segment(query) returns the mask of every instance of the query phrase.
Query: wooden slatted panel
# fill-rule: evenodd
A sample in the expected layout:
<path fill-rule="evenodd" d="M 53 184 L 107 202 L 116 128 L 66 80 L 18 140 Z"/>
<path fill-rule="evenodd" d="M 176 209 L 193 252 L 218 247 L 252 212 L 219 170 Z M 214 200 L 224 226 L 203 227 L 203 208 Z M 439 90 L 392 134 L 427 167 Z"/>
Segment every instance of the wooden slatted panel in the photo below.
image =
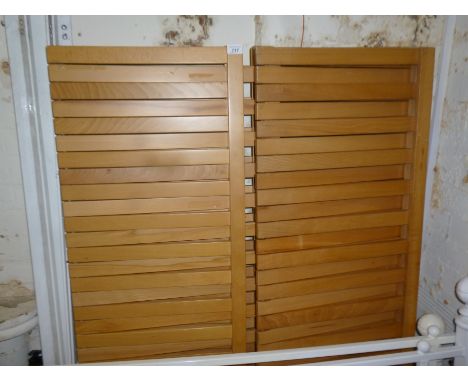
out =
<path fill-rule="evenodd" d="M 266 350 L 394 337 L 414 334 L 418 266 L 420 247 L 427 137 L 429 122 L 433 51 L 429 49 L 315 49 L 255 47 L 253 53 L 255 68 L 256 175 L 257 331 L 257 349 Z"/>
<path fill-rule="evenodd" d="M 242 92 L 243 70 L 241 56 L 227 56 L 225 48 L 177 48 L 49 47 L 47 51 L 63 206 L 75 327 L 78 362 L 87 362 L 239 351 L 252 350 L 253 308 L 255 284 L 253 269 L 246 267 L 245 253 L 254 249 L 245 247 L 244 231 L 255 235 L 253 213 L 244 214 L 245 205 L 254 205 L 253 187 L 244 187 L 243 170 L 252 174 L 254 163 L 243 161 L 244 144 L 254 146 L 253 133 L 244 134 L 242 109 L 245 101 Z"/>

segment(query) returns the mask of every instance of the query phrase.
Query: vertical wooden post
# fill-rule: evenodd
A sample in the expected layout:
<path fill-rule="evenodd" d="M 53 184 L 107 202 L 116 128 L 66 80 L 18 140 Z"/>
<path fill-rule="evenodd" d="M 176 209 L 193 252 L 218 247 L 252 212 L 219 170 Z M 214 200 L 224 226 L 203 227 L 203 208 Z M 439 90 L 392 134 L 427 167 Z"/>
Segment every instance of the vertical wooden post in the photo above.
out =
<path fill-rule="evenodd" d="M 406 266 L 406 279 L 405 302 L 403 322 L 403 336 L 410 336 L 414 335 L 415 329 L 415 322 L 414 317 L 416 316 L 419 274 L 419 269 L 421 249 L 421 237 L 422 233 L 424 200 L 427 165 L 428 145 L 432 98 L 433 71 L 434 61 L 434 48 L 424 48 L 419 51 L 418 75 L 417 77 L 418 93 L 416 97 L 416 127 L 414 139 L 414 154 L 412 166 L 412 180 L 410 196 L 410 207 L 412 212 L 409 217 L 408 230 L 408 237 L 409 245 Z"/>
<path fill-rule="evenodd" d="M 231 287 L 232 305 L 232 352 L 246 352 L 246 275 L 245 268 L 246 264 L 245 251 L 245 210 L 244 177 L 244 138 L 243 115 L 243 63 L 241 51 L 233 54 L 232 49 L 228 48 L 227 71 L 228 81 L 229 140 L 230 159 L 229 172 L 230 191 L 231 259 L 232 281 Z"/>

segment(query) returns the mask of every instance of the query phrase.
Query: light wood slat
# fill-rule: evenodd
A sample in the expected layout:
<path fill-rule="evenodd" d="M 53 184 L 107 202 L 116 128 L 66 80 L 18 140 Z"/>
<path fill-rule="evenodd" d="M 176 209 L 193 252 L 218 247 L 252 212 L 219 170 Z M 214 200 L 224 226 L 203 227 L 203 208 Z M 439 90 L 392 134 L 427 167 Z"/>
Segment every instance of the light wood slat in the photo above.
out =
<path fill-rule="evenodd" d="M 246 264 L 255 264 L 256 262 L 256 255 L 254 251 L 247 251 L 246 254 Z"/>
<path fill-rule="evenodd" d="M 312 49 L 294 48 L 278 48 L 262 46 L 255 46 L 253 54 L 254 64 L 257 65 L 328 65 L 333 66 L 344 65 L 348 66 L 359 65 L 367 65 L 371 66 L 384 65 L 404 65 L 417 64 L 419 61 L 418 50 L 407 48 L 380 48 L 376 49 L 362 48 L 316 48 Z"/>
<path fill-rule="evenodd" d="M 79 46 L 47 46 L 47 59 L 49 64 L 59 63 L 64 64 L 137 64 L 139 65 L 148 64 L 223 64 L 227 62 L 226 47 L 121 47 Z"/>
<path fill-rule="evenodd" d="M 229 185 L 228 181 L 208 181 L 200 182 L 193 181 L 189 182 L 146 183 L 124 184 L 109 184 L 87 185 L 62 185 L 61 190 L 62 200 L 98 200 L 121 199 L 164 197 L 203 196 L 220 196 L 229 194 Z"/>
<path fill-rule="evenodd" d="M 403 319 L 403 335 L 409 335 L 409 333 L 414 333 L 416 324 L 417 303 L 419 279 L 419 269 L 422 246 L 422 235 L 425 195 L 428 151 L 431 116 L 433 73 L 434 69 L 435 52 L 434 48 L 424 48 L 419 50 L 420 65 L 417 80 L 419 87 L 418 99 L 415 105 L 415 110 L 417 117 L 417 127 L 415 135 L 414 144 L 411 195 L 409 199 L 411 214 L 410 214 L 408 230 L 409 250 L 406 266 L 408 270 L 406 282 L 405 299 L 405 307 Z"/>
<path fill-rule="evenodd" d="M 173 298 L 212 296 L 217 296 L 221 294 L 229 294 L 231 289 L 229 284 L 223 285 L 206 285 L 185 287 L 156 288 L 148 289 L 139 289 L 117 290 L 90 292 L 76 292 L 72 293 L 73 303 L 74 307 L 86 306 L 103 305 L 143 301 L 160 300 L 165 300 Z"/>
<path fill-rule="evenodd" d="M 64 202 L 63 205 L 64 216 L 86 216 L 109 215 L 132 214 L 144 213 L 167 212 L 198 211 L 204 210 L 229 209 L 229 196 L 210 196 L 208 197 L 190 197 L 168 198 L 138 199 L 118 200 L 96 201 L 80 201 Z"/>
<path fill-rule="evenodd" d="M 245 200 L 244 198 L 245 207 L 248 208 L 252 208 L 256 207 L 255 197 L 255 193 L 249 193 L 245 194 Z"/>
<path fill-rule="evenodd" d="M 112 152 L 104 151 L 82 152 L 62 152 L 58 153 L 58 162 L 60 168 L 88 168 L 111 167 L 115 167 L 168 166 L 198 165 L 211 164 L 225 164 L 229 162 L 229 150 L 225 149 L 199 149 L 197 150 L 156 150 L 134 151 L 119 151 Z"/>
<path fill-rule="evenodd" d="M 264 285 L 286 282 L 291 281 L 349 273 L 358 271 L 395 268 L 399 263 L 402 258 L 396 254 L 391 256 L 383 256 L 364 259 L 355 259 L 348 261 L 337 261 L 329 263 L 314 264 L 306 266 L 304 265 L 293 267 L 265 270 L 261 270 L 257 271 L 257 284 L 259 288 Z"/>
<path fill-rule="evenodd" d="M 134 244 L 197 240 L 209 240 L 216 239 L 220 240 L 229 239 L 230 235 L 230 231 L 229 226 L 218 226 L 214 227 L 177 228 L 145 229 L 141 229 L 121 231 L 108 231 L 68 233 L 66 239 L 69 248 L 80 247 L 85 247 L 108 246 L 123 244 Z"/>
<path fill-rule="evenodd" d="M 226 241 L 213 241 L 211 242 L 199 242 L 154 244 L 134 245 L 121 246 L 121 245 L 105 247 L 73 248 L 68 249 L 68 261 L 72 263 L 103 261 L 130 260 L 161 259 L 166 259 L 175 257 L 179 258 L 207 256 L 230 256 L 230 243 Z"/>
<path fill-rule="evenodd" d="M 244 174 L 245 178 L 252 178 L 256 176 L 255 163 L 245 163 L 244 168 Z"/>
<path fill-rule="evenodd" d="M 307 249 L 318 248 L 324 246 L 343 245 L 363 242 L 385 240 L 399 239 L 401 235 L 401 228 L 397 226 L 393 227 L 389 227 L 353 230 L 334 232 L 328 232 L 316 234 L 287 237 L 282 237 L 262 240 L 256 239 L 256 250 L 257 254 L 280 252 L 293 251 Z"/>
<path fill-rule="evenodd" d="M 322 293 L 318 293 L 303 295 L 296 295 L 292 297 L 279 298 L 268 301 L 258 301 L 257 306 L 257 313 L 259 316 L 290 311 L 310 308 L 353 301 L 354 300 L 376 298 L 395 297 L 397 290 L 397 285 L 388 284 L 384 285 L 368 286 L 359 288 L 338 290 L 327 291 Z M 392 278 L 402 281 L 405 276 L 401 275 L 397 278 Z M 396 272 L 394 271 L 386 271 L 389 272 Z"/>
<path fill-rule="evenodd" d="M 125 167 L 121 168 L 93 169 L 63 169 L 59 170 L 61 184 L 93 184 L 116 183 L 130 183 L 139 182 L 137 183 L 164 181 L 210 180 L 228 179 L 228 165 L 200 165 L 198 166 L 171 166 L 149 167 L 129 168 Z"/>
<path fill-rule="evenodd" d="M 245 110 L 243 95 L 243 62 L 242 55 L 228 55 L 228 88 L 229 122 L 230 166 L 229 170 L 230 178 L 230 204 L 231 232 L 230 236 L 231 244 L 231 260 L 232 280 L 231 291 L 233 307 L 232 312 L 232 352 L 246 352 L 246 293 L 249 289 L 246 280 L 246 265 L 245 245 L 246 227 L 244 214 L 246 204 L 244 188 L 245 170 L 243 161 L 245 140 L 244 133 L 244 122 L 243 117 Z"/>
<path fill-rule="evenodd" d="M 55 118 L 54 121 L 55 134 L 62 134 L 75 135 L 84 134 L 118 134 L 171 133 L 208 132 L 224 131 L 228 131 L 227 116 L 211 116 L 199 117 L 193 116 L 191 117 L 156 117 L 102 118 Z"/>
<path fill-rule="evenodd" d="M 57 151 L 100 151 L 109 150 L 113 151 L 118 150 L 144 150 L 167 149 L 187 149 L 228 147 L 228 137 L 227 133 L 180 133 L 178 134 L 160 134 L 156 135 L 152 134 L 125 135 L 103 136 L 90 135 L 70 136 L 58 136 L 56 140 L 57 147 Z M 214 157 L 216 152 L 211 152 Z"/>
<path fill-rule="evenodd" d="M 256 112 L 255 104 L 256 106 L 256 104 L 254 100 L 249 98 L 244 98 L 243 107 L 243 114 L 246 115 L 254 115 Z"/>
<path fill-rule="evenodd" d="M 388 181 L 363 182 L 353 183 L 346 183 L 342 184 L 293 188 L 287 188 L 264 190 L 257 190 L 257 203 L 259 206 L 283 204 L 289 204 L 333 200 L 373 197 L 397 195 L 405 194 L 409 192 L 409 182 L 404 180 L 392 180 Z M 298 218 L 294 215 L 289 215 Z"/>
<path fill-rule="evenodd" d="M 353 317 L 357 317 L 369 314 L 401 310 L 403 306 L 403 297 L 394 297 L 385 299 L 327 305 L 313 308 L 280 313 L 270 315 L 260 316 L 257 319 L 257 327 L 259 331 L 269 330 L 279 328 L 305 324 L 339 319 Z"/>
<path fill-rule="evenodd" d="M 185 287 L 209 285 L 220 285 L 229 284 L 231 280 L 231 271 L 212 271 L 170 272 L 132 275 L 106 276 L 102 276 L 82 278 L 71 278 L 71 284 L 73 292 L 102 291 L 125 290 L 154 288 Z"/>
<path fill-rule="evenodd" d="M 255 304 L 248 304 L 246 307 L 246 313 L 247 317 L 255 317 Z"/>
<path fill-rule="evenodd" d="M 359 328 L 347 331 L 342 331 L 335 333 L 330 333 L 290 340 L 261 345 L 258 345 L 258 351 L 265 351 L 292 348 L 309 347 L 325 345 L 349 343 L 354 342 L 361 342 L 393 338 L 401 337 L 401 324 L 398 322 L 393 322 L 396 320 L 389 320 L 384 322 L 374 324 L 369 328 Z"/>
<path fill-rule="evenodd" d="M 364 327 L 368 327 L 382 322 L 393 321 L 395 317 L 395 312 L 381 312 L 363 316 L 338 319 L 327 321 L 317 322 L 313 322 L 303 325 L 291 326 L 258 332 L 257 340 L 259 344 L 266 344 L 321 334 L 330 333 L 347 330 L 349 331 Z"/>
<path fill-rule="evenodd" d="M 180 356 L 190 356 L 193 350 L 196 354 L 204 354 L 205 350 L 216 354 L 223 354 L 223 352 L 228 352 L 231 348 L 231 339 L 219 339 L 217 340 L 199 340 L 195 342 L 186 342 L 168 343 L 144 345 L 117 346 L 89 348 L 78 348 L 77 352 L 80 362 L 114 361 L 119 360 L 125 360 L 137 358 L 159 357 L 157 358 Z"/>
<path fill-rule="evenodd" d="M 382 100 L 401 100 L 414 98 L 415 90 L 414 84 L 408 83 L 371 83 L 359 84 L 315 83 L 311 86 L 310 84 L 261 84 L 255 85 L 256 98 L 256 102 L 274 101 L 354 101 L 363 100 L 367 101 Z"/>
<path fill-rule="evenodd" d="M 182 99 L 191 98 L 195 99 L 200 98 L 225 98 L 227 95 L 226 82 L 197 83 L 165 83 L 135 82 L 131 83 L 119 82 L 86 82 L 82 83 L 74 82 L 54 82 L 50 84 L 51 96 L 54 100 L 129 100 L 138 99 Z"/>
<path fill-rule="evenodd" d="M 300 296 L 304 297 L 304 302 L 307 301 L 305 296 L 309 297 L 310 306 L 317 306 L 332 303 L 323 301 L 319 304 L 319 300 L 309 295 L 325 292 L 341 290 L 343 292 L 351 290 L 354 288 L 369 288 L 370 286 L 394 284 L 404 281 L 406 271 L 403 269 L 391 269 L 391 270 L 359 272 L 335 276 L 329 276 L 321 278 L 309 279 L 267 285 L 259 287 L 257 291 L 257 296 L 260 304 L 260 301 L 280 299 L 287 297 Z M 260 313 L 260 305 L 257 306 L 259 307 L 258 315 L 270 313 Z M 285 309 L 281 311 L 293 310 L 295 309 Z M 267 302 L 261 304 L 269 304 Z"/>
<path fill-rule="evenodd" d="M 232 335 L 232 329 L 230 325 L 215 325 L 213 326 L 169 329 L 152 329 L 135 331 L 82 335 L 76 335 L 77 346 L 82 348 L 106 346 L 139 345 L 145 344 L 166 343 L 181 342 L 188 339 L 192 341 L 220 339 L 230 339 Z"/>
<path fill-rule="evenodd" d="M 395 241 L 360 244 L 356 245 L 335 247 L 310 249 L 291 252 L 283 252 L 258 255 L 257 264 L 258 271 L 266 269 L 274 269 L 286 267 L 296 267 L 312 265 L 318 265 L 324 263 L 332 263 L 342 261 L 347 261 L 371 258 L 376 257 L 402 254 L 407 252 L 408 244 L 407 240 L 393 240 Z"/>
<path fill-rule="evenodd" d="M 72 65 L 53 64 L 48 66 L 49 80 L 52 82 L 109 82 L 113 83 L 126 82 L 160 82 L 164 83 L 169 82 L 181 83 L 220 82 L 226 82 L 226 69 L 224 65 L 132 65 Z"/>
<path fill-rule="evenodd" d="M 290 171 L 351 167 L 403 164 L 412 162 L 412 150 L 406 149 L 392 149 L 390 150 L 380 150 L 358 151 L 330 153 L 307 154 L 287 155 L 257 156 L 257 172 L 263 172 Z"/>
<path fill-rule="evenodd" d="M 380 227 L 387 227 L 406 224 L 408 221 L 408 211 L 398 211 L 396 212 L 391 212 L 338 216 L 308 219 L 291 220 L 276 222 L 258 223 L 256 232 L 259 239 L 275 237 L 288 236 L 329 232 Z"/>
<path fill-rule="evenodd" d="M 377 117 L 400 117 L 408 115 L 408 102 L 394 101 L 383 102 L 300 102 L 284 103 L 278 102 L 256 103 L 255 107 L 256 120 L 267 120 L 271 119 L 282 120 L 286 120 L 312 118 L 354 118 Z"/>
<path fill-rule="evenodd" d="M 257 190 L 264 189 L 291 187 L 300 187 L 327 184 L 349 183 L 353 182 L 398 179 L 403 178 L 403 165 L 394 165 L 392 166 L 375 166 L 351 168 L 329 169 L 321 170 L 268 173 L 258 173 L 256 176 L 256 186 Z"/>
<path fill-rule="evenodd" d="M 258 66 L 256 69 L 256 75 L 255 82 L 258 84 L 269 83 L 286 84 L 290 83 L 309 84 L 348 84 L 383 83 L 405 83 L 410 82 L 410 68 L 392 68 L 384 67 L 380 68 L 332 67 L 296 67 L 274 66 Z"/>
<path fill-rule="evenodd" d="M 406 134 L 381 134 L 377 135 L 364 135 L 346 136 L 324 137 L 296 138 L 280 138 L 258 139 L 256 146 L 256 155 L 271 155 L 288 154 L 311 153 L 329 152 L 350 151 L 370 150 L 404 148 L 406 144 Z"/>
<path fill-rule="evenodd" d="M 416 122 L 410 117 L 387 117 L 385 118 L 354 118 L 326 119 L 284 120 L 272 120 L 258 121 L 256 125 L 256 134 L 258 138 L 271 137 L 289 137 L 312 136 L 343 135 L 362 134 L 385 133 L 394 133 L 412 131 Z"/>
<path fill-rule="evenodd" d="M 104 319 L 99 320 L 81 321 L 75 321 L 75 332 L 77 335 L 112 332 L 147 329 L 152 328 L 172 327 L 170 326 L 204 323 L 208 323 L 216 321 L 229 320 L 231 317 L 231 312 L 216 312 L 214 313 L 204 313 L 194 314 L 194 313 L 179 315 L 140 317 Z"/>
<path fill-rule="evenodd" d="M 192 116 L 204 116 L 227 115 L 227 101 L 223 99 L 195 100 L 117 100 L 107 101 L 103 100 L 97 101 L 57 101 L 53 102 L 52 107 L 54 117 L 140 117 Z"/>
<path fill-rule="evenodd" d="M 130 303 L 92 306 L 78 307 L 74 307 L 73 312 L 75 319 L 82 322 L 90 320 L 121 318 L 131 318 L 180 315 L 189 314 L 195 314 L 215 312 L 230 312 L 232 308 L 231 300 L 229 298 L 225 299 L 218 299 L 193 300 L 159 301 L 138 302 Z"/>
<path fill-rule="evenodd" d="M 229 212 L 201 212 L 197 213 L 178 213 L 126 215 L 102 216 L 76 217 L 67 217 L 64 219 L 66 232 L 112 231 L 134 229 L 167 228 L 185 228 L 225 226 L 230 224 L 230 217 Z"/>
<path fill-rule="evenodd" d="M 255 67 L 253 66 L 243 66 L 243 81 L 244 83 L 253 82 L 255 81 L 255 74 L 254 76 Z"/>
<path fill-rule="evenodd" d="M 293 216 L 298 219 L 310 218 L 326 216 L 340 215 L 356 213 L 384 211 L 402 209 L 403 196 L 393 196 L 389 197 L 377 197 L 362 199 L 336 200 L 307 203 L 290 204 L 270 206 L 256 206 L 256 222 L 266 222 L 271 221 L 286 220 Z"/>
<path fill-rule="evenodd" d="M 253 131 L 245 131 L 244 134 L 244 146 L 255 146 L 255 132 Z M 249 129 L 244 129 L 247 130 Z"/>
<path fill-rule="evenodd" d="M 224 267 L 230 266 L 230 258 L 225 255 L 220 257 L 202 257 L 182 258 L 164 259 L 142 260 L 131 260 L 104 262 L 95 262 L 87 264 L 69 264 L 69 273 L 71 277 L 85 277 L 96 276 L 117 275 L 173 271 L 198 269 Z"/>
<path fill-rule="evenodd" d="M 255 224 L 254 222 L 250 222 L 245 224 L 245 236 L 254 236 L 256 235 L 256 231 Z"/>

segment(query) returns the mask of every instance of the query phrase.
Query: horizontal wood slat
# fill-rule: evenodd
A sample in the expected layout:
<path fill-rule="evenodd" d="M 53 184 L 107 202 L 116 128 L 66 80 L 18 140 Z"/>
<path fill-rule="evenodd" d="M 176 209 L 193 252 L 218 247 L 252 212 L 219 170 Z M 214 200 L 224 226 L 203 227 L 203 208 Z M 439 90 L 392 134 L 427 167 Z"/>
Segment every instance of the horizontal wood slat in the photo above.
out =
<path fill-rule="evenodd" d="M 71 278 L 72 287 L 75 292 L 96 291 L 105 291 L 153 288 L 159 288 L 187 286 L 220 285 L 229 284 L 231 279 L 231 271 L 194 271 L 192 272 L 171 272 L 130 275 L 101 276 L 82 278 Z"/>
<path fill-rule="evenodd" d="M 228 143 L 227 133 L 183 133 L 181 134 L 161 134 L 155 135 L 151 134 L 103 136 L 88 135 L 72 136 L 58 136 L 56 140 L 57 144 L 57 150 L 67 152 L 74 151 L 100 151 L 107 150 L 111 151 L 120 150 L 130 150 L 181 149 L 210 148 L 227 147 Z M 177 154 L 182 155 L 183 151 Z M 211 152 L 213 155 L 217 152 Z"/>
<path fill-rule="evenodd" d="M 210 196 L 208 197 L 191 197 L 169 198 L 137 199 L 120 200 L 98 201 L 75 201 L 63 203 L 64 216 L 87 216 L 110 215 L 163 212 L 194 211 L 206 210 L 225 209 L 229 208 L 229 196 Z"/>
<path fill-rule="evenodd" d="M 288 171 L 302 170 L 325 169 L 351 167 L 400 164 L 411 163 L 413 158 L 411 149 L 391 149 L 389 150 L 379 150 L 357 151 L 330 153 L 298 154 L 286 155 L 257 156 L 257 172 L 263 172 Z"/>
<path fill-rule="evenodd" d="M 396 212 L 391 212 L 349 215 L 307 219 L 292 220 L 273 222 L 258 223 L 256 232 L 259 239 L 286 236 L 291 236 L 309 234 L 350 230 L 361 228 L 362 229 L 367 228 L 386 227 L 406 224 L 408 220 L 408 213 L 405 211 L 398 211 Z"/>
<path fill-rule="evenodd" d="M 207 242 L 186 242 L 170 243 L 154 244 L 132 245 L 100 247 L 78 248 L 70 248 L 68 252 L 69 262 L 74 263 L 104 261 L 146 259 L 164 259 L 176 257 L 179 258 L 207 256 L 227 256 L 231 254 L 229 241 L 209 241 Z"/>
<path fill-rule="evenodd" d="M 287 103 L 275 102 L 257 103 L 255 112 L 257 120 L 267 120 L 271 119 L 280 120 L 287 120 L 312 118 L 354 118 L 377 117 L 402 117 L 408 115 L 408 102 L 396 101 L 391 101 L 385 102 L 322 102 L 318 103 L 300 102 Z"/>
<path fill-rule="evenodd" d="M 324 246 L 342 245 L 372 241 L 400 239 L 401 233 L 401 229 L 399 226 L 389 227 L 361 229 L 333 232 L 327 232 L 315 234 L 291 236 L 289 237 L 281 237 L 261 240 L 257 238 L 256 243 L 256 248 L 257 254 L 291 251 L 313 248 L 318 248 Z"/>
<path fill-rule="evenodd" d="M 257 202 L 259 206 L 282 204 L 288 204 L 321 201 L 385 196 L 396 195 L 401 195 L 409 192 L 409 182 L 402 180 L 392 180 L 390 181 L 360 182 L 358 183 L 346 183 L 335 185 L 313 186 L 309 187 L 289 188 L 262 190 L 257 191 Z"/>
<path fill-rule="evenodd" d="M 85 247 L 108 246 L 116 245 L 149 243 L 164 242 L 171 242 L 179 240 L 210 240 L 215 239 L 222 240 L 226 240 L 230 238 L 230 231 L 229 226 L 218 226 L 216 227 L 175 228 L 149 229 L 142 229 L 122 231 L 103 231 L 91 232 L 69 233 L 66 239 L 69 248 L 78 247 Z"/>
<path fill-rule="evenodd" d="M 84 100 L 82 101 L 57 101 L 53 102 L 52 107 L 54 117 L 149 117 L 153 116 L 157 117 L 174 116 L 206 116 L 227 115 L 227 102 L 223 99 L 195 99 L 193 100 L 116 100 L 109 101 L 105 100 L 93 101 Z"/>
<path fill-rule="evenodd" d="M 153 82 L 158 83 L 189 83 L 212 82 L 225 82 L 227 79 L 225 65 L 115 65 L 73 65 L 51 64 L 48 69 L 50 82 L 69 82 L 78 83 L 83 82 L 87 83 L 102 82 L 117 83 L 126 82 L 149 83 Z"/>
<path fill-rule="evenodd" d="M 211 98 L 226 98 L 227 94 L 227 84 L 222 82 L 200 83 L 160 83 L 138 82 L 129 83 L 119 82 L 96 82 L 92 83 L 62 82 L 53 82 L 50 87 L 52 100 L 122 100 L 145 99 L 160 99 Z"/>
<path fill-rule="evenodd" d="M 260 156 L 267 155 L 295 154 L 304 153 L 336 152 L 343 151 L 352 151 L 405 148 L 406 142 L 406 134 L 380 134 L 378 135 L 364 135 L 346 136 L 324 137 L 298 138 L 279 138 L 261 139 L 257 141 L 256 150 L 256 154 Z"/>
<path fill-rule="evenodd" d="M 67 46 L 47 46 L 47 59 L 49 64 L 121 64 L 125 65 L 130 64 L 144 65 L 149 64 L 225 64 L 227 61 L 226 47 L 156 47 L 152 48 L 148 47 L 121 47 Z"/>
<path fill-rule="evenodd" d="M 81 152 L 62 152 L 58 153 L 58 160 L 59 168 L 85 168 L 118 167 L 167 166 L 201 165 L 208 164 L 227 164 L 229 161 L 229 150 L 225 149 L 197 149 L 193 150 L 156 150 L 122 151 L 103 151 Z"/>
<path fill-rule="evenodd" d="M 413 118 L 409 117 L 386 117 L 384 118 L 348 118 L 310 119 L 272 120 L 257 121 L 256 125 L 256 134 L 258 138 L 271 137 L 289 137 L 339 135 L 366 134 L 381 133 L 390 133 L 405 132 L 413 130 L 415 122 Z"/>
<path fill-rule="evenodd" d="M 413 84 L 405 83 L 388 83 L 340 84 L 332 83 L 318 84 L 314 83 L 313 86 L 306 84 L 260 84 L 255 86 L 256 98 L 257 102 L 272 101 L 342 101 L 373 100 L 401 100 L 413 98 L 415 93 L 415 88 Z"/>
<path fill-rule="evenodd" d="M 394 240 L 392 241 L 333 247 L 302 250 L 291 252 L 281 252 L 269 254 L 262 254 L 258 256 L 257 263 L 258 270 L 288 267 L 295 267 L 325 263 L 332 263 L 342 261 L 349 261 L 369 258 L 383 256 L 394 255 L 406 253 L 409 243 L 405 240 Z"/>
<path fill-rule="evenodd" d="M 228 127 L 227 116 L 205 116 L 201 117 L 193 116 L 185 117 L 125 117 L 117 118 L 113 117 L 95 118 L 54 118 L 54 125 L 56 134 L 78 135 L 83 134 L 116 134 L 175 133 L 206 132 L 227 131 Z"/>
<path fill-rule="evenodd" d="M 376 197 L 361 199 L 349 199 L 325 201 L 306 203 L 301 203 L 265 206 L 257 206 L 256 211 L 256 222 L 262 222 L 284 220 L 288 220 L 291 216 L 300 219 L 327 216 L 342 215 L 356 213 L 384 211 L 401 209 L 403 204 L 403 196 L 392 196 L 390 197 Z"/>
<path fill-rule="evenodd" d="M 361 48 L 315 48 L 311 49 L 295 48 L 277 48 L 262 46 L 255 46 L 253 56 L 255 65 L 315 65 L 320 66 L 325 65 L 336 66 L 341 65 L 350 66 L 357 65 L 355 66 L 367 65 L 371 66 L 384 65 L 406 65 L 417 64 L 419 61 L 419 54 L 416 49 L 402 48 L 384 48 L 370 49 L 365 47 Z"/>
<path fill-rule="evenodd" d="M 62 200 L 93 200 L 126 199 L 161 197 L 205 196 L 225 195 L 229 194 L 229 181 L 190 181 L 186 182 L 168 182 L 121 184 L 61 185 Z"/>
<path fill-rule="evenodd" d="M 409 68 L 387 68 L 389 67 L 373 68 L 345 67 L 305 67 L 296 66 L 292 67 L 282 66 L 257 66 L 255 82 L 258 84 L 268 83 L 287 84 L 291 83 L 308 84 L 349 84 L 384 83 L 409 83 L 411 77 Z"/>
<path fill-rule="evenodd" d="M 398 179 L 404 178 L 403 165 L 394 165 L 392 166 L 375 166 L 351 168 L 329 169 L 306 171 L 260 173 L 256 174 L 256 183 L 257 189 L 266 189 L 288 187 L 300 187 L 316 185 L 329 184 L 351 183 L 353 182 Z"/>
<path fill-rule="evenodd" d="M 165 316 L 189 314 L 197 314 L 205 312 L 229 312 L 232 307 L 232 302 L 230 298 L 222 299 L 214 298 L 212 299 L 168 301 L 158 301 L 138 302 L 125 304 L 103 305 L 80 307 L 75 307 L 73 310 L 75 319 L 79 321 L 94 320 L 120 317 L 119 318 L 148 317 L 152 317 L 161 315 Z"/>

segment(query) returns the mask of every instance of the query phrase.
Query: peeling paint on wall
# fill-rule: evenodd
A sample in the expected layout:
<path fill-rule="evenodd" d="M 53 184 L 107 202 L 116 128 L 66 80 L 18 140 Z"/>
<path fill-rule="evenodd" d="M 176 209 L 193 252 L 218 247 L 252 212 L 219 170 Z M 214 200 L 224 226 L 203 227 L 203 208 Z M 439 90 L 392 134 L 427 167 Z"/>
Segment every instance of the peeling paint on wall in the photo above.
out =
<path fill-rule="evenodd" d="M 163 39 L 163 44 L 170 46 L 172 45 L 177 46 L 202 46 L 204 43 L 210 36 L 209 32 L 210 28 L 213 24 L 213 18 L 205 15 L 198 16 L 190 15 L 181 15 L 177 16 L 165 17 L 162 22 L 164 38 Z"/>
<path fill-rule="evenodd" d="M 33 291 L 25 287 L 19 280 L 13 280 L 5 284 L 0 284 L 0 323 L 26 313 L 30 312 L 35 309 L 35 303 Z"/>

